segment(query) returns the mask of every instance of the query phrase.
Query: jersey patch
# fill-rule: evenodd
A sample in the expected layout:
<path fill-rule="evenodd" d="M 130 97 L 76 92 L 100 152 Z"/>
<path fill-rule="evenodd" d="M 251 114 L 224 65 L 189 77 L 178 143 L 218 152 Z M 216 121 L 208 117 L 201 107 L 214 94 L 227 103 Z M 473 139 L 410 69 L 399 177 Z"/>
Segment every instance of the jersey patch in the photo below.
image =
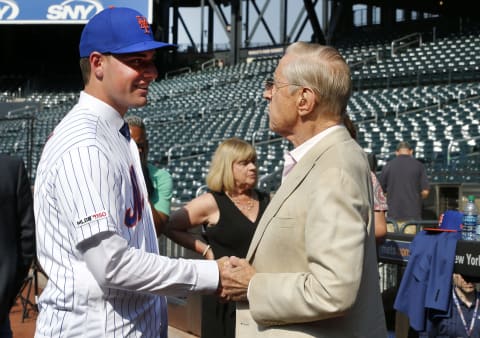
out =
<path fill-rule="evenodd" d="M 81 218 L 76 221 L 77 226 L 82 226 L 86 224 L 90 223 L 94 221 L 98 221 L 100 220 L 108 217 L 108 215 L 107 211 L 103 210 L 104 211 L 97 212 L 91 215 Z"/>

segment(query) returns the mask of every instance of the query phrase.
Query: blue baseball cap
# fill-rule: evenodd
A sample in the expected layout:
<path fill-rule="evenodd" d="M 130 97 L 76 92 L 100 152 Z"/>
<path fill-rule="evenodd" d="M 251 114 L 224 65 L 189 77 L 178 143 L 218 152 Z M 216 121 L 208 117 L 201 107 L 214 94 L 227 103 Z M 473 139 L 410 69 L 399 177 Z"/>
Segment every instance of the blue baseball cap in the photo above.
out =
<path fill-rule="evenodd" d="M 140 52 L 164 47 L 173 45 L 154 40 L 150 25 L 145 17 L 137 11 L 129 8 L 119 7 L 111 7 L 101 11 L 88 21 L 82 32 L 79 47 L 80 57 L 87 57 L 94 51 L 102 53 L 122 54 Z"/>
<path fill-rule="evenodd" d="M 451 232 L 457 232 L 462 230 L 463 224 L 463 213 L 456 210 L 447 210 L 439 216 L 439 222 L 437 227 L 428 228 L 424 228 L 425 231 Z"/>

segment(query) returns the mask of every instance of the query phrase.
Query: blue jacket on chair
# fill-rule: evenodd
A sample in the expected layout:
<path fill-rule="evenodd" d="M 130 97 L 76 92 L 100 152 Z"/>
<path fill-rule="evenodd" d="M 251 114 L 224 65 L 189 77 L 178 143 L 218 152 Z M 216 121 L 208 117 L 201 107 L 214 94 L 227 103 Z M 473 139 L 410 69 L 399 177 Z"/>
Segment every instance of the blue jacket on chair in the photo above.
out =
<path fill-rule="evenodd" d="M 449 307 L 452 279 L 457 241 L 461 236 L 459 232 L 432 232 L 422 231 L 415 236 L 410 247 L 410 255 L 394 304 L 395 309 L 406 314 L 409 318 L 411 327 L 418 331 L 424 331 L 426 326 L 427 321 L 430 317 L 448 313 Z"/>

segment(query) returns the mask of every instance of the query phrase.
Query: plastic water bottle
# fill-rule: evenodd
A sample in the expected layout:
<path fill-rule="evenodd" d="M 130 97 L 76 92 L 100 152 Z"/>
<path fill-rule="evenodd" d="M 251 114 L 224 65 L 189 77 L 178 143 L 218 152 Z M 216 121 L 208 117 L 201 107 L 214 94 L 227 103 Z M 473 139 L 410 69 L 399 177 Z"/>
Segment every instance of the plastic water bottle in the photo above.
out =
<path fill-rule="evenodd" d="M 477 240 L 477 227 L 478 211 L 477 207 L 475 203 L 475 197 L 472 195 L 468 196 L 468 201 L 464 208 L 463 217 L 462 240 Z"/>

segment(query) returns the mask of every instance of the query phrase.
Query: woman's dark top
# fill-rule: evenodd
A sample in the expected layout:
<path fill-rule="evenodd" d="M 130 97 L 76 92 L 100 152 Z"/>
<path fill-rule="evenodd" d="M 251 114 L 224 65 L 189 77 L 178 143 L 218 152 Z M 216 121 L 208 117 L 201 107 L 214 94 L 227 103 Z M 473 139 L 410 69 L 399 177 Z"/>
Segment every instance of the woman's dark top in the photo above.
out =
<path fill-rule="evenodd" d="M 259 200 L 259 211 L 255 222 L 251 222 L 235 205 L 225 193 L 211 192 L 218 206 L 220 213 L 218 223 L 213 226 L 204 227 L 203 235 L 207 242 L 211 247 L 216 259 L 225 256 L 235 256 L 243 258 L 246 256 L 248 249 L 257 225 L 269 201 L 269 196 L 255 189 Z M 202 321 L 201 338 L 221 338 L 226 337 L 231 338 L 235 338 L 235 302 L 220 303 L 217 296 L 212 295 L 202 296 Z"/>

